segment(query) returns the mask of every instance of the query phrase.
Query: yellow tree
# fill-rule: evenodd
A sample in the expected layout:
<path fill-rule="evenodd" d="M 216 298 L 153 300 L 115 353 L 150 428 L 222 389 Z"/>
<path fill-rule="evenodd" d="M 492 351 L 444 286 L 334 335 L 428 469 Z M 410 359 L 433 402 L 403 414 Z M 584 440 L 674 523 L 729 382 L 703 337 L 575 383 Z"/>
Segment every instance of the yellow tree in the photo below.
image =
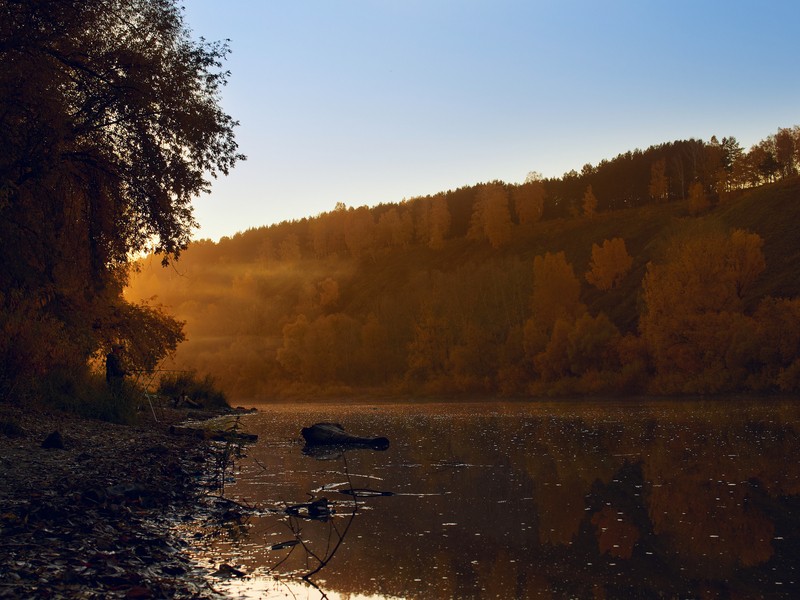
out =
<path fill-rule="evenodd" d="M 298 261 L 301 257 L 300 241 L 297 235 L 292 233 L 286 236 L 278 245 L 278 254 L 281 261 L 287 262 Z"/>
<path fill-rule="evenodd" d="M 508 204 L 508 194 L 503 184 L 498 182 L 484 185 L 479 189 L 475 202 L 468 235 L 472 239 L 487 239 L 494 249 L 501 247 L 510 241 L 512 229 L 511 217 Z"/>
<path fill-rule="evenodd" d="M 433 249 L 441 249 L 444 245 L 444 241 L 445 237 L 449 231 L 451 223 L 451 216 L 447 204 L 446 199 L 442 194 L 430 200 L 428 224 L 429 224 L 429 233 L 428 246 Z"/>
<path fill-rule="evenodd" d="M 593 244 L 590 265 L 590 269 L 585 275 L 586 280 L 600 290 L 604 291 L 616 287 L 632 267 L 633 259 L 628 253 L 623 238 L 614 238 L 610 240 L 604 240 L 603 245 Z"/>
<path fill-rule="evenodd" d="M 286 371 L 295 376 L 301 376 L 306 372 L 307 348 L 307 339 L 310 329 L 310 324 L 306 316 L 301 313 L 293 322 L 285 324 L 282 330 L 283 342 L 282 347 L 277 350 L 276 357 L 278 362 Z"/>
<path fill-rule="evenodd" d="M 329 277 L 317 283 L 317 288 L 320 308 L 327 309 L 331 309 L 338 303 L 340 294 L 339 285 L 337 281 Z"/>
<path fill-rule="evenodd" d="M 322 383 L 338 381 L 344 381 L 353 376 L 354 358 L 358 355 L 360 342 L 360 325 L 352 318 L 342 313 L 321 316 L 312 321 L 302 314 L 298 316 L 294 322 L 286 324 L 283 328 L 283 346 L 277 350 L 276 358 L 279 364 L 297 380 L 306 383 Z"/>
<path fill-rule="evenodd" d="M 580 283 L 563 251 L 555 254 L 547 252 L 544 256 L 535 256 L 533 268 L 533 288 L 531 300 L 532 317 L 526 322 L 524 334 L 526 352 L 531 358 L 544 349 L 550 338 L 557 321 L 561 319 L 571 323 L 587 309 L 580 301 Z"/>
<path fill-rule="evenodd" d="M 357 208 L 348 210 L 344 235 L 344 240 L 347 248 L 353 258 L 361 258 L 366 254 L 375 250 L 375 242 L 376 228 L 374 219 L 369 208 L 365 206 Z"/>
<path fill-rule="evenodd" d="M 695 216 L 699 215 L 707 211 L 710 207 L 710 202 L 700 182 L 694 182 L 689 187 L 689 213 Z"/>
<path fill-rule="evenodd" d="M 731 348 L 736 339 L 748 326 L 743 313 L 743 298 L 765 266 L 762 250 L 763 240 L 756 234 L 737 230 L 727 234 L 715 232 L 696 235 L 688 239 L 677 240 L 670 249 L 665 264 L 649 264 L 643 281 L 645 309 L 640 319 L 640 330 L 657 369 L 661 391 L 674 392 L 720 391 L 741 385 L 727 361 L 732 360 Z"/>
<path fill-rule="evenodd" d="M 390 340 L 388 329 L 378 318 L 374 313 L 370 313 L 361 327 L 361 344 L 358 363 L 361 372 L 357 373 L 359 380 L 377 383 L 384 383 L 388 380 L 390 372 L 397 369 L 397 364 L 393 355 L 394 350 Z"/>
<path fill-rule="evenodd" d="M 394 243 L 400 229 L 400 218 L 398 208 L 392 207 L 378 216 L 376 240 L 380 246 L 388 248 L 399 244 Z"/>
<path fill-rule="evenodd" d="M 592 370 L 596 373 L 606 370 L 614 370 L 620 368 L 617 348 L 621 333 L 604 313 L 600 313 L 596 318 L 585 312 L 577 318 L 559 318 L 554 325 L 552 333 L 545 349 L 534 357 L 534 365 L 541 378 L 546 381 L 552 381 L 571 376 L 580 376 Z"/>
<path fill-rule="evenodd" d="M 800 392 L 800 298 L 788 299 L 766 297 L 760 304 L 754 316 L 757 324 L 757 349 L 758 355 L 764 366 L 756 382 L 755 389 L 766 389 L 777 384 L 782 392 Z"/>
<path fill-rule="evenodd" d="M 660 201 L 666 201 L 668 198 L 668 180 L 666 176 L 666 162 L 663 158 L 654 162 L 651 166 L 651 178 L 648 190 L 650 196 L 653 200 Z"/>
<path fill-rule="evenodd" d="M 408 209 L 407 204 L 402 204 L 398 207 L 392 207 L 380 215 L 376 227 L 376 242 L 381 246 L 389 248 L 394 247 L 399 247 L 406 248 L 413 241 L 414 235 L 414 227 L 412 211 Z"/>
<path fill-rule="evenodd" d="M 583 200 L 583 211 L 585 216 L 591 218 L 595 215 L 598 203 L 597 199 L 593 192 L 591 184 L 586 189 L 584 193 Z"/>
<path fill-rule="evenodd" d="M 512 199 L 519 224 L 524 225 L 531 224 L 537 222 L 541 219 L 543 213 L 544 201 L 546 197 L 546 192 L 543 183 L 538 180 L 532 180 L 512 189 Z"/>
<path fill-rule="evenodd" d="M 425 308 L 415 320 L 413 327 L 413 340 L 408 344 L 407 365 L 407 377 L 412 380 L 424 381 L 434 381 L 445 372 L 451 337 L 444 319 L 434 315 L 430 308 Z"/>

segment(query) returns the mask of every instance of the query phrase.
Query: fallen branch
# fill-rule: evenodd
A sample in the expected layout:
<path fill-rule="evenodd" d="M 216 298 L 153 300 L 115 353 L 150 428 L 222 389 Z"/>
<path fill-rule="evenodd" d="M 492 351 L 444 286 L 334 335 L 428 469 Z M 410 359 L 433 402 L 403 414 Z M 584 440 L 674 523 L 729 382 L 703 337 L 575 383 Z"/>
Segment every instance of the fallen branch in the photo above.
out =
<path fill-rule="evenodd" d="M 216 430 L 172 425 L 169 430 L 171 434 L 176 435 L 195 437 L 200 439 L 215 441 L 253 443 L 257 441 L 258 435 L 229 430 Z"/>

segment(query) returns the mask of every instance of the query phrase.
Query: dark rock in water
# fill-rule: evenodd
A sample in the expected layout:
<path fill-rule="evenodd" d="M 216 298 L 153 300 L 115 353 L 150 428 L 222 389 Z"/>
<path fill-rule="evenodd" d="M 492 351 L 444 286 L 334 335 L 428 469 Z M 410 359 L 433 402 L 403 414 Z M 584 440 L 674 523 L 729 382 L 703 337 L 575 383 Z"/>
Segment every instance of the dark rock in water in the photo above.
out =
<path fill-rule="evenodd" d="M 391 445 L 387 437 L 365 437 L 355 436 L 347 433 L 342 426 L 336 423 L 330 423 L 324 422 L 315 424 L 310 427 L 305 427 L 300 431 L 308 446 L 327 445 L 335 445 L 360 448 L 367 448 L 377 450 L 385 450 Z"/>
<path fill-rule="evenodd" d="M 231 578 L 239 578 L 244 577 L 246 573 L 228 564 L 223 563 L 215 573 L 214 571 L 214 576 L 218 577 Z"/>
<path fill-rule="evenodd" d="M 44 440 L 41 445 L 42 448 L 49 449 L 64 449 L 64 444 L 63 439 L 59 431 L 56 430 L 50 433 Z"/>

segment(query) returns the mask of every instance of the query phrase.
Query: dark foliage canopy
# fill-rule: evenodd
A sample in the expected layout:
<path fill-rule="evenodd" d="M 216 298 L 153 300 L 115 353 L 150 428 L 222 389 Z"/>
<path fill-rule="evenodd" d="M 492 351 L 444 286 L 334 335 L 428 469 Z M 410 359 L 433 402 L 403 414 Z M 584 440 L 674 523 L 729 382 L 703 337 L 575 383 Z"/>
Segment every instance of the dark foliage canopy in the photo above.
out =
<path fill-rule="evenodd" d="M 143 313 L 126 309 L 122 294 L 131 257 L 146 250 L 160 253 L 165 263 L 177 257 L 189 242 L 195 222 L 190 202 L 209 187 L 209 178 L 225 173 L 244 157 L 238 154 L 233 131 L 237 123 L 219 107 L 220 93 L 229 74 L 221 67 L 228 50 L 225 44 L 193 41 L 174 0 L 0 0 L 0 233 L 0 306 L 5 334 L 12 334 L 17 321 L 45 323 L 52 337 L 59 331 L 71 342 L 73 353 L 83 358 L 136 328 L 130 317 Z M 158 313 L 175 334 L 170 345 L 181 336 L 179 324 Z"/>

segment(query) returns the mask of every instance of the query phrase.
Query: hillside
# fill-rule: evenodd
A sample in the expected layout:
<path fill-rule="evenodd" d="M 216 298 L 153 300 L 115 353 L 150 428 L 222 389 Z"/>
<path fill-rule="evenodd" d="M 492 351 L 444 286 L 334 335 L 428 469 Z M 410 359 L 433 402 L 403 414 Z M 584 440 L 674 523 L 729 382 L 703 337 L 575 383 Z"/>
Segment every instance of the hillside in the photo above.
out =
<path fill-rule="evenodd" d="M 351 393 L 355 391 L 418 394 L 700 393 L 753 390 L 792 390 L 800 334 L 782 327 L 794 345 L 777 358 L 749 356 L 730 364 L 728 340 L 696 340 L 682 347 L 681 360 L 694 360 L 695 366 L 678 363 L 659 344 L 676 332 L 641 335 L 640 320 L 648 312 L 642 288 L 648 263 L 667 264 L 685 242 L 705 237 L 721 245 L 732 230 L 740 229 L 760 236 L 765 267 L 752 282 L 744 281 L 716 307 L 686 308 L 687 314 L 671 315 L 678 327 L 697 332 L 720 319 L 732 319 L 753 345 L 777 322 L 789 321 L 796 330 L 797 301 L 781 307 L 778 315 L 759 308 L 764 297 L 800 298 L 800 243 L 794 226 L 800 217 L 800 179 L 790 179 L 733 194 L 701 215 L 691 217 L 689 201 L 672 201 L 575 217 L 546 219 L 527 224 L 514 223 L 502 245 L 471 235 L 448 235 L 438 244 L 425 244 L 412 237 L 396 245 L 381 242 L 380 216 L 398 208 L 416 214 L 427 200 L 376 209 L 346 209 L 307 220 L 251 230 L 217 243 L 202 241 L 192 245 L 173 268 L 164 269 L 151 259 L 132 282 L 127 294 L 130 299 L 154 297 L 186 324 L 187 341 L 179 347 L 174 364 L 210 375 L 235 398 L 261 398 L 310 393 Z M 602 291 L 586 282 L 594 245 L 622 237 L 633 264 L 616 287 Z M 574 276 L 567 273 L 564 281 L 577 281 L 577 298 L 534 299 L 534 286 L 558 288 L 559 283 L 533 271 L 535 257 L 562 252 Z M 346 219 L 369 243 L 358 247 L 344 239 L 351 230 L 345 228 L 337 250 L 334 229 L 328 230 L 329 252 L 319 252 L 319 231 L 329 218 Z M 720 250 L 720 262 L 739 260 L 736 253 Z M 372 230 L 353 220 L 361 210 Z M 700 298 L 708 292 L 700 286 L 687 295 Z M 678 367 L 687 376 L 673 377 Z"/>

